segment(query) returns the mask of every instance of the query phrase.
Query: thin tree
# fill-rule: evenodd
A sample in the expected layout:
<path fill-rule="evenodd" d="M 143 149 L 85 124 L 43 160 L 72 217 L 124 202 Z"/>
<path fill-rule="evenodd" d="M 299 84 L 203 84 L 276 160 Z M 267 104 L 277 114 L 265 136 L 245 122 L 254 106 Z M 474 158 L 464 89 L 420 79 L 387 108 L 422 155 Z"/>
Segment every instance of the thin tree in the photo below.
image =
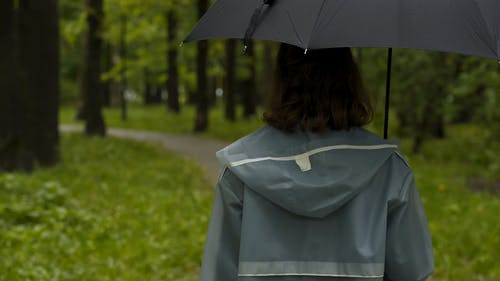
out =
<path fill-rule="evenodd" d="M 167 106 L 168 110 L 178 113 L 180 112 L 179 93 L 179 85 L 178 62 L 177 34 L 178 24 L 177 13 L 174 7 L 170 7 L 168 11 L 166 16 L 167 22 L 167 49 L 168 71 L 167 90 L 168 94 L 167 101 Z"/>
<path fill-rule="evenodd" d="M 262 60 L 261 65 L 263 66 L 260 78 L 261 83 L 260 84 L 261 86 L 259 91 L 263 96 L 255 97 L 261 102 L 264 96 L 268 96 L 273 89 L 272 88 L 273 70 L 274 66 L 273 53 L 273 47 L 272 43 L 268 42 L 263 42 L 263 49 Z"/>
<path fill-rule="evenodd" d="M 107 42 L 104 47 L 104 52 L 103 58 L 102 65 L 104 72 L 108 72 L 113 68 L 112 53 L 112 47 L 111 43 Z M 103 106 L 106 107 L 111 107 L 111 99 L 112 81 L 111 79 L 107 79 L 103 84 Z"/>
<path fill-rule="evenodd" d="M 121 117 L 122 122 L 127 120 L 127 107 L 126 92 L 128 84 L 127 77 L 127 42 L 126 38 L 127 34 L 127 16 L 123 13 L 120 20 L 121 21 L 120 40 L 120 59 L 122 66 L 120 74 L 120 95 Z"/>
<path fill-rule="evenodd" d="M 207 130 L 208 126 L 208 99 L 207 66 L 208 46 L 208 42 L 204 40 L 197 43 L 197 83 L 196 106 L 196 113 L 194 129 L 195 132 L 202 132 Z M 198 0 L 198 16 L 200 17 L 204 14 L 208 7 L 208 0 Z"/>
<path fill-rule="evenodd" d="M 227 39 L 225 46 L 225 57 L 226 61 L 225 66 L 225 87 L 223 94 L 225 105 L 225 118 L 230 121 L 235 121 L 236 116 L 235 111 L 235 96 L 237 88 L 236 73 L 236 39 Z"/>
<path fill-rule="evenodd" d="M 85 0 L 85 4 L 87 28 L 84 34 L 83 43 L 80 82 L 80 95 L 82 102 L 81 104 L 82 108 L 81 110 L 82 116 L 85 121 L 85 133 L 88 135 L 94 135 L 103 136 L 107 133 L 102 113 L 103 97 L 102 93 L 101 72 L 101 56 L 102 40 L 100 36 L 103 14 L 103 0 Z"/>
<path fill-rule="evenodd" d="M 243 106 L 243 117 L 247 119 L 256 114 L 256 96 L 258 96 L 258 90 L 256 84 L 257 81 L 256 76 L 256 70 L 254 44 L 250 43 L 247 50 L 247 55 L 249 59 L 249 62 L 247 66 L 249 70 L 249 76 L 242 82 Z"/>
<path fill-rule="evenodd" d="M 153 89 L 151 84 L 150 71 L 148 67 L 144 67 L 143 73 L 144 87 L 144 104 L 146 105 L 150 105 L 155 103 L 154 98 Z"/>

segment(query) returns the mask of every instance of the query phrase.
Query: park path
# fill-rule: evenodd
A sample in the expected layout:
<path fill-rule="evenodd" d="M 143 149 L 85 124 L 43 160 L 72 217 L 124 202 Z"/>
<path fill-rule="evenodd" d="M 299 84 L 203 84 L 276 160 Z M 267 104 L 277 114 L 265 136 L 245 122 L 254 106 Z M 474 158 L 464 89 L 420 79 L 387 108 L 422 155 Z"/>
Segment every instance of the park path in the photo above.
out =
<path fill-rule="evenodd" d="M 125 129 L 113 128 L 107 128 L 108 136 L 149 143 L 159 144 L 165 149 L 180 155 L 185 156 L 193 160 L 201 166 L 205 171 L 208 180 L 212 183 L 216 183 L 219 172 L 219 168 L 215 153 L 222 148 L 229 144 L 219 140 L 187 134 L 175 134 Z M 65 132 L 82 132 L 84 128 L 80 125 L 60 125 L 60 131 Z"/>

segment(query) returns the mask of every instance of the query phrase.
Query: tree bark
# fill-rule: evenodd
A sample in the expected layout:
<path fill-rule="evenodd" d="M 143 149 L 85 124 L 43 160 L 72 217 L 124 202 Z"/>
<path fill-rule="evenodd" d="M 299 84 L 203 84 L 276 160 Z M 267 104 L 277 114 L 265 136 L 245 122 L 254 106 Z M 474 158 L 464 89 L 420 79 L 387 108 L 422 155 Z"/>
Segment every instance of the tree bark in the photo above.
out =
<path fill-rule="evenodd" d="M 207 70 L 208 42 L 204 40 L 197 43 L 197 84 L 196 107 L 196 113 L 194 129 L 195 132 L 202 132 L 208 130 L 208 105 Z M 208 7 L 208 0 L 198 0 L 198 16 L 200 17 L 204 14 Z"/>
<path fill-rule="evenodd" d="M 13 0 L 4 0 L 0 2 L 0 171 L 15 169 L 18 155 L 16 142 L 19 142 L 20 138 L 19 134 L 15 130 L 15 122 L 20 121 L 13 117 L 16 111 L 14 108 L 16 106 L 15 97 L 15 93 L 19 93 L 19 85 L 16 83 L 18 71 L 16 68 L 17 64 L 15 59 L 16 55 L 15 32 L 15 13 Z"/>
<path fill-rule="evenodd" d="M 235 98 L 237 86 L 236 75 L 236 39 L 226 39 L 225 54 L 226 62 L 225 69 L 226 75 L 225 83 L 225 87 L 223 95 L 225 104 L 225 119 L 231 121 L 235 121 L 236 117 L 235 110 Z"/>
<path fill-rule="evenodd" d="M 28 96 L 28 108 L 29 124 L 31 131 L 31 144 L 36 161 L 42 166 L 53 166 L 59 161 L 59 142 L 58 119 L 59 97 L 59 34 L 58 1 L 54 0 L 39 1 L 35 0 L 20 1 L 20 41 L 21 59 L 20 64 L 24 71 L 25 79 L 24 86 Z"/>
<path fill-rule="evenodd" d="M 180 113 L 179 92 L 179 81 L 178 66 L 177 35 L 178 23 L 177 14 L 175 8 L 171 8 L 167 13 L 167 23 L 168 39 L 167 44 L 168 70 L 167 93 L 168 91 L 167 104 L 167 108 L 171 111 L 176 113 Z"/>
<path fill-rule="evenodd" d="M 100 79 L 101 73 L 102 40 L 100 36 L 102 18 L 103 16 L 103 4 L 102 0 L 85 0 L 87 28 L 85 32 L 83 40 L 80 89 L 80 94 L 82 102 L 82 114 L 85 121 L 85 133 L 90 136 L 106 136 L 106 129 L 102 112 L 103 101 L 102 92 L 102 84 Z"/>
<path fill-rule="evenodd" d="M 19 63 L 18 50 L 19 45 L 18 34 L 17 16 L 15 10 L 13 0 L 4 0 L 0 2 L 0 171 L 11 171 L 15 170 L 30 171 L 33 169 L 33 164 L 34 160 L 29 141 L 30 138 L 26 116 L 28 112 L 26 107 L 28 100 L 26 95 L 26 91 L 22 91 L 20 80 L 21 78 L 21 71 Z"/>

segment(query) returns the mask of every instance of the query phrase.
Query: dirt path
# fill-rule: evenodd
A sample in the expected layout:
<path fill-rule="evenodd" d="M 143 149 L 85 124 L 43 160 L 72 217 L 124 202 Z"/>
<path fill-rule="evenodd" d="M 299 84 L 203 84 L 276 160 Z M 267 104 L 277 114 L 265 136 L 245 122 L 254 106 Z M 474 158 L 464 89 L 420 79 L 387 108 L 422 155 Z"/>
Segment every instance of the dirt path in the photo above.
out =
<path fill-rule="evenodd" d="M 108 135 L 114 137 L 150 143 L 160 144 L 166 149 L 173 152 L 190 158 L 199 164 L 203 168 L 205 169 L 208 179 L 214 184 L 217 180 L 219 171 L 217 160 L 214 153 L 229 144 L 228 143 L 218 140 L 207 138 L 201 138 L 193 135 L 185 134 L 171 134 L 155 132 L 124 129 L 112 128 L 108 128 Z M 82 126 L 74 125 L 61 125 L 59 129 L 63 132 L 82 132 Z"/>

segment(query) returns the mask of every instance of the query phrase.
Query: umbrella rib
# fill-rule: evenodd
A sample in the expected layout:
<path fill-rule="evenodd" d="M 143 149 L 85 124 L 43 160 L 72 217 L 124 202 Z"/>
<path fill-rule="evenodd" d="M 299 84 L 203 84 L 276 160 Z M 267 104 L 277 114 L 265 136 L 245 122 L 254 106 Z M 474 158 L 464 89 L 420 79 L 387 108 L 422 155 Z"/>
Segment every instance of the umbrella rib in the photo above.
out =
<path fill-rule="evenodd" d="M 293 29 L 294 32 L 296 36 L 302 45 L 304 44 L 304 43 L 300 35 L 289 11 L 287 10 L 285 11 L 289 20 L 291 25 L 292 25 Z"/>
<path fill-rule="evenodd" d="M 478 12 L 481 17 L 482 23 L 486 28 L 487 33 L 489 38 L 491 41 L 491 43 L 497 43 L 497 45 L 500 38 L 496 38 L 496 34 L 492 34 L 491 32 L 491 28 L 490 26 L 484 17 L 483 11 L 476 1 L 471 1 L 478 11 Z M 487 47 L 487 48 L 491 50 L 493 54 L 496 54 L 498 60 L 500 61 L 500 54 L 487 42 L 485 42 L 481 36 L 480 37 L 478 33 L 474 28 L 474 33 L 484 42 Z"/>
<path fill-rule="evenodd" d="M 318 14 L 312 27 L 312 31 L 311 31 L 308 39 L 306 43 L 306 49 L 310 47 L 309 44 L 310 44 L 312 35 L 314 31 L 315 30 L 319 20 L 319 17 L 321 13 L 326 2 L 326 0 L 323 0 L 323 1 L 319 9 Z"/>

